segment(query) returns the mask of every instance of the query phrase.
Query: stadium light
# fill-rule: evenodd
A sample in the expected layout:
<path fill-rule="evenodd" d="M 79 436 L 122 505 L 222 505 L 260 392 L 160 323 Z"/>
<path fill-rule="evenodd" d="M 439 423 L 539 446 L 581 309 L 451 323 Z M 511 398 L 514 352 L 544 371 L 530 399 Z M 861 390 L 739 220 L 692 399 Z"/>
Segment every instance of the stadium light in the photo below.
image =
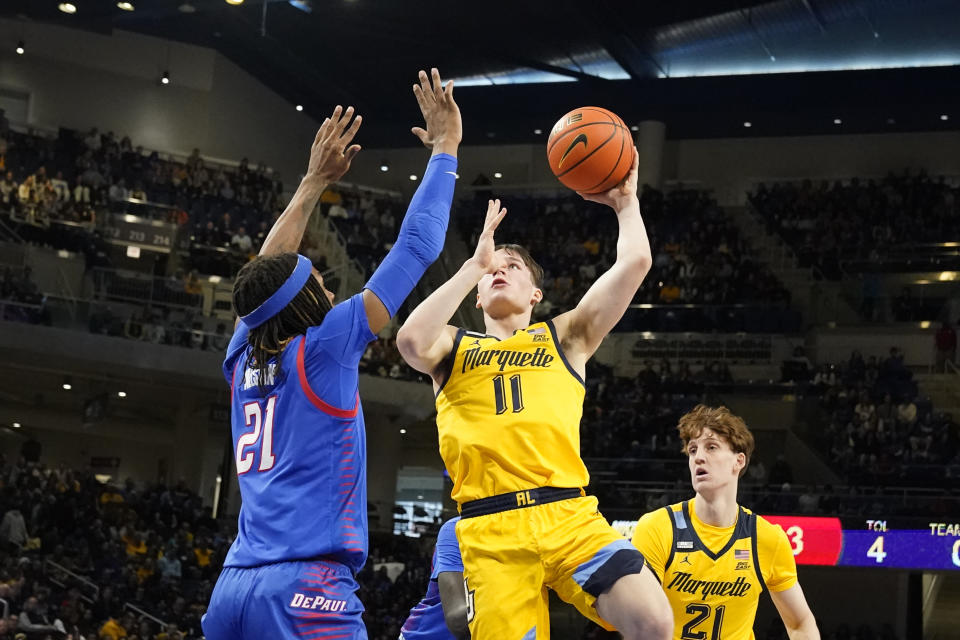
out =
<path fill-rule="evenodd" d="M 125 398 L 127 395 L 125 391 L 118 391 L 117 395 L 121 398 Z"/>
<path fill-rule="evenodd" d="M 63 389 L 68 391 L 72 389 L 72 382 L 70 377 L 69 376 L 65 376 L 63 381 L 62 386 Z"/>
<path fill-rule="evenodd" d="M 542 133 L 542 129 L 538 128 L 536 129 L 534 129 L 534 134 L 537 135 L 541 135 Z"/>
<path fill-rule="evenodd" d="M 77 12 L 77 8 L 74 4 L 67 2 L 58 4 L 58 8 L 61 12 L 69 14 L 74 14 Z"/>
<path fill-rule="evenodd" d="M 399 430 L 401 434 L 406 434 L 406 432 L 407 432 L 405 428 L 402 428 Z"/>
<path fill-rule="evenodd" d="M 17 46 L 15 50 L 18 55 L 23 55 L 25 52 L 25 46 L 23 41 L 21 40 L 22 41 L 18 41 Z"/>
<path fill-rule="evenodd" d="M 842 124 L 842 120 L 840 118 L 836 118 L 832 121 L 835 125 L 839 125 Z"/>
<path fill-rule="evenodd" d="M 498 179 L 502 178 L 503 174 L 499 171 L 494 173 L 494 178 Z"/>
<path fill-rule="evenodd" d="M 134 11 L 134 5 L 130 2 L 122 1 L 117 3 L 117 7 L 125 11 Z"/>
<path fill-rule="evenodd" d="M 413 174 L 412 173 L 409 177 L 409 178 L 411 181 L 415 181 L 418 179 L 417 175 Z"/>
<path fill-rule="evenodd" d="M 752 123 L 749 121 L 746 121 L 742 123 L 745 128 L 749 128 L 752 127 Z"/>
<path fill-rule="evenodd" d="M 161 83 L 165 85 L 169 84 L 170 82 L 169 72 L 165 70 L 161 78 Z"/>
<path fill-rule="evenodd" d="M 941 121 L 945 121 L 949 120 L 949 116 L 947 114 L 943 114 L 939 116 Z"/>
<path fill-rule="evenodd" d="M 226 0 L 227 4 L 234 5 L 238 5 L 242 4 L 245 0 Z"/>
<path fill-rule="evenodd" d="M 295 111 L 302 112 L 303 110 L 303 105 L 297 104 L 295 108 L 297 110 Z"/>
<path fill-rule="evenodd" d="M 21 427 L 21 423 L 17 422 L 13 422 L 11 426 L 16 429 L 22 428 Z"/>
<path fill-rule="evenodd" d="M 380 167 L 380 171 L 383 172 L 388 172 L 389 170 L 389 166 L 386 161 L 385 161 L 381 163 Z"/>

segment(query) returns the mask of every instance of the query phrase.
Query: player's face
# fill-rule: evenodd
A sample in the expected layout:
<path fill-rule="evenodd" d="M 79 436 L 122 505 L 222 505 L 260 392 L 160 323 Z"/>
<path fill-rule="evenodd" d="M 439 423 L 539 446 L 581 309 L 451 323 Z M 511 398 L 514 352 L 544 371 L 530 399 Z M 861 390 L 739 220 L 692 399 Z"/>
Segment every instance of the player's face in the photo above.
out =
<path fill-rule="evenodd" d="M 478 285 L 477 307 L 493 315 L 503 315 L 511 313 L 520 313 L 530 309 L 542 299 L 542 292 L 534 285 L 531 272 L 521 258 L 505 249 L 495 251 L 495 258 L 488 271 L 481 279 Z"/>
<path fill-rule="evenodd" d="M 689 441 L 687 447 L 688 461 L 694 490 L 699 493 L 703 491 L 720 488 L 731 483 L 736 483 L 745 462 L 745 456 L 741 453 L 734 452 L 729 443 L 709 428 L 704 428 L 697 438 Z"/>
<path fill-rule="evenodd" d="M 313 268 L 312 273 L 314 277 L 317 281 L 327 297 L 332 307 L 334 305 L 334 299 L 335 295 L 325 287 L 323 278 L 319 271 L 315 268 Z"/>

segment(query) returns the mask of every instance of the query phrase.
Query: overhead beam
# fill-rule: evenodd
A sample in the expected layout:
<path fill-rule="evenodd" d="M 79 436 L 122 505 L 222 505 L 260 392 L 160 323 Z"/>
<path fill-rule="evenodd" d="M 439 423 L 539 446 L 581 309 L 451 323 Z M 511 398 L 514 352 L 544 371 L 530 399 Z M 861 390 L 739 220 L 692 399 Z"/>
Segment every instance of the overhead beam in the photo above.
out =
<path fill-rule="evenodd" d="M 813 4 L 813 0 L 800 0 L 802 4 L 819 28 L 822 34 L 825 34 L 827 30 L 825 21 L 823 19 L 819 11 Z"/>

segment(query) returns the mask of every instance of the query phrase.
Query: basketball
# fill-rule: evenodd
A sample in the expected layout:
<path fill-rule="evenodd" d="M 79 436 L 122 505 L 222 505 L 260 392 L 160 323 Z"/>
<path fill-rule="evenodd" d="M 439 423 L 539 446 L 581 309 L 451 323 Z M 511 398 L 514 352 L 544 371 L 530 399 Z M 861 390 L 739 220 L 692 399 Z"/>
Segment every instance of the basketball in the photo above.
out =
<path fill-rule="evenodd" d="M 603 193 L 623 181 L 630 169 L 633 159 L 633 142 L 631 132 L 620 117 L 608 110 L 598 107 L 582 107 L 569 112 L 559 119 L 552 129 L 547 144 L 547 159 L 552 172 L 567 187 L 575 191 L 590 193 Z"/>

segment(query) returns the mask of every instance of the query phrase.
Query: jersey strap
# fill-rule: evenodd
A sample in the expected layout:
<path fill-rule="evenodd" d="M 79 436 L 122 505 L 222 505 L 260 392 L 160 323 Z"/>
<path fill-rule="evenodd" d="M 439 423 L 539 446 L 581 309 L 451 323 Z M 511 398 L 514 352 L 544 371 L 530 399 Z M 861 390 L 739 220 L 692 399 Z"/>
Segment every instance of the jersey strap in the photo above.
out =
<path fill-rule="evenodd" d="M 309 384 L 305 370 L 304 361 L 305 344 L 306 338 L 305 336 L 301 338 L 297 353 L 296 364 L 301 387 L 309 401 L 317 408 L 327 414 L 335 418 L 348 419 L 355 418 L 359 410 L 359 393 L 357 393 L 353 409 L 347 410 L 337 408 L 327 403 L 314 393 Z"/>

